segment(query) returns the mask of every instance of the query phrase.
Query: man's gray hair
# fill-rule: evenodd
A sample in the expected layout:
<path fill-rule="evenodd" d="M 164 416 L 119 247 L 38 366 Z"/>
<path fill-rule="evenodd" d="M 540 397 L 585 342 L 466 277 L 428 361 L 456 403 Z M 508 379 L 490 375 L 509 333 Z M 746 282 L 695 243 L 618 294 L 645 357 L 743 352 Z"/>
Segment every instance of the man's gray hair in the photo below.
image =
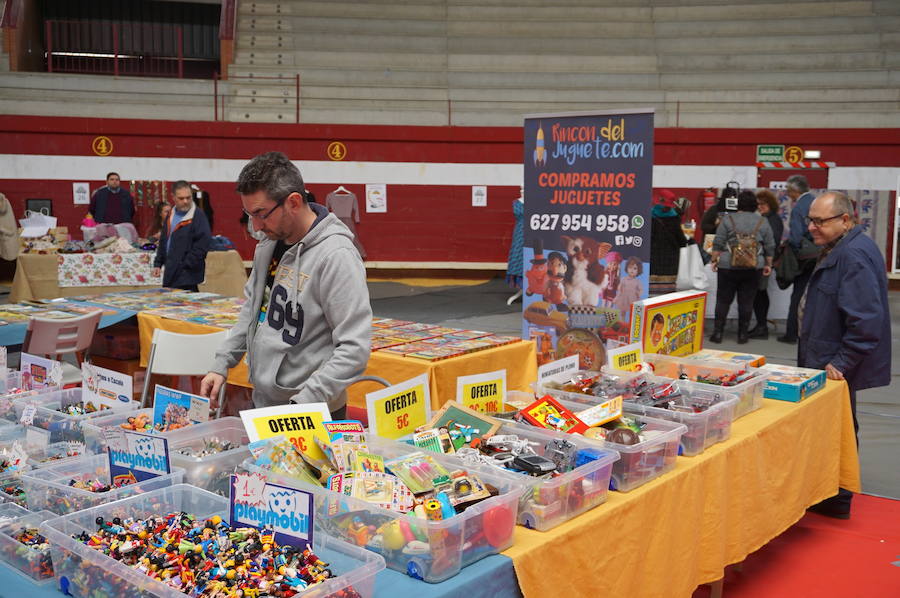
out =
<path fill-rule="evenodd" d="M 805 193 L 809 191 L 809 185 L 808 181 L 805 176 L 797 174 L 789 177 L 786 182 L 788 188 L 801 193 Z"/>
<path fill-rule="evenodd" d="M 848 195 L 840 191 L 825 191 L 818 197 L 828 196 L 832 197 L 833 216 L 848 214 L 853 220 L 855 217 L 855 206 L 853 200 L 850 199 Z"/>
<path fill-rule="evenodd" d="M 304 182 L 301 173 L 285 154 L 278 152 L 269 152 L 254 157 L 242 170 L 239 176 L 236 187 L 237 193 L 248 195 L 263 190 L 271 201 L 282 202 L 290 193 L 298 192 L 305 201 L 306 197 Z"/>

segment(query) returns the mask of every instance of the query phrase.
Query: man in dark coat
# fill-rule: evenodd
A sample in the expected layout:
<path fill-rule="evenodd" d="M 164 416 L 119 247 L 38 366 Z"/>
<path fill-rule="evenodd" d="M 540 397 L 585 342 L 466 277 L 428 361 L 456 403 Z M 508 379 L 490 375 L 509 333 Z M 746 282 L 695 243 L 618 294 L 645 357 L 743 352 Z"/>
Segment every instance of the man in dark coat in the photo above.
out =
<path fill-rule="evenodd" d="M 825 370 L 829 379 L 848 381 L 854 426 L 857 431 L 856 394 L 858 390 L 889 385 L 891 380 L 891 323 L 888 305 L 885 262 L 876 244 L 864 234 L 862 228 L 854 225 L 853 206 L 848 197 L 840 192 L 828 191 L 816 198 L 809 208 L 808 227 L 814 242 L 822 251 L 810 278 L 799 310 L 801 318 L 798 357 L 798 366 Z M 852 493 L 842 487 L 836 496 L 810 508 L 822 514 L 845 519 L 849 517 Z"/>
<path fill-rule="evenodd" d="M 193 193 L 189 183 L 182 180 L 176 182 L 173 187 L 175 206 L 163 226 L 154 263 L 153 275 L 158 276 L 160 268 L 164 266 L 163 286 L 192 291 L 196 291 L 205 278 L 205 259 L 211 243 L 211 231 L 206 217 L 203 211 L 198 209 L 192 198 Z"/>
<path fill-rule="evenodd" d="M 120 184 L 120 177 L 118 173 L 110 172 L 107 176 L 107 185 L 96 190 L 90 200 L 90 212 L 96 222 L 116 224 L 133 222 L 135 210 L 133 198 Z"/>

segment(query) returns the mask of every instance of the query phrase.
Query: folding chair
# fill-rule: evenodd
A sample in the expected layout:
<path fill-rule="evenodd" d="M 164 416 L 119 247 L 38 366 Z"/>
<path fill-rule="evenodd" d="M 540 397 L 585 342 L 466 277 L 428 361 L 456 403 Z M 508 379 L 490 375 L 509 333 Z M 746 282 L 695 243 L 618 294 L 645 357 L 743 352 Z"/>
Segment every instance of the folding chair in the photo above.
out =
<path fill-rule="evenodd" d="M 81 362 L 88 358 L 93 337 L 98 327 L 103 312 L 99 311 L 68 319 L 48 319 L 33 316 L 29 319 L 25 337 L 22 347 L 24 352 L 57 360 L 64 355 L 75 354 L 78 367 L 64 361 L 62 363 L 62 385 L 78 383 L 82 378 Z"/>
<path fill-rule="evenodd" d="M 216 352 L 228 335 L 228 331 L 197 335 L 176 333 L 155 329 L 154 331 L 141 399 L 141 408 L 147 407 L 148 394 L 151 376 L 155 374 L 179 376 L 204 376 L 212 369 Z M 216 415 L 217 419 L 220 415 L 224 406 L 225 384 L 219 390 L 219 405 Z"/>

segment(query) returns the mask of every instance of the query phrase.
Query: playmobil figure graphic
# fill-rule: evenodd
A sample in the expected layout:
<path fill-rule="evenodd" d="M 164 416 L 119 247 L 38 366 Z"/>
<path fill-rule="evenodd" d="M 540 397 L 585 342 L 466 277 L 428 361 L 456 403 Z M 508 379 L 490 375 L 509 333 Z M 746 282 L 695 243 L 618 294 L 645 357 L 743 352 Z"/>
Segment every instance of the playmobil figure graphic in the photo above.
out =
<path fill-rule="evenodd" d="M 532 267 L 525 273 L 528 283 L 525 293 L 528 297 L 536 294 L 543 295 L 547 284 L 547 261 L 544 257 L 543 252 L 543 242 L 539 239 L 532 241 L 532 245 L 534 252 L 534 256 L 531 260 Z"/>
<path fill-rule="evenodd" d="M 637 256 L 632 256 L 627 259 L 625 266 L 625 271 L 626 275 L 619 283 L 617 295 L 615 299 L 615 306 L 619 311 L 621 320 L 626 321 L 630 321 L 631 304 L 641 298 L 641 286 L 638 276 L 642 274 L 643 270 L 642 261 Z"/>
<path fill-rule="evenodd" d="M 566 300 L 566 296 L 563 281 L 568 268 L 565 256 L 558 252 L 553 252 L 549 254 L 547 268 L 547 278 L 545 290 L 543 294 L 543 299 L 549 303 L 556 305 L 558 309 L 565 310 L 567 306 L 563 305 Z"/>
<path fill-rule="evenodd" d="M 622 260 L 621 254 L 615 251 L 610 251 L 605 258 L 606 263 L 604 280 L 601 284 L 601 299 L 603 307 L 614 307 L 620 280 L 620 267 Z"/>
<path fill-rule="evenodd" d="M 569 265 L 565 278 L 564 289 L 570 305 L 583 305 L 596 306 L 599 300 L 601 287 L 604 277 L 604 268 L 599 262 L 609 251 L 612 246 L 607 243 L 601 243 L 589 237 L 574 237 L 562 236 L 561 240 L 566 244 L 566 252 L 569 258 Z"/>

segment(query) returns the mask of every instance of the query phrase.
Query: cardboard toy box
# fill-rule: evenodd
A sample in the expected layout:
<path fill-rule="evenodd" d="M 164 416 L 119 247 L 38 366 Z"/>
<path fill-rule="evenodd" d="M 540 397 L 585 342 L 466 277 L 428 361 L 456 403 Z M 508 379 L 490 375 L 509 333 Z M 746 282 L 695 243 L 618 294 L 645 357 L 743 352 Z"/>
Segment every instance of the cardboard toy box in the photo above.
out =
<path fill-rule="evenodd" d="M 631 319 L 631 343 L 640 342 L 643 354 L 654 353 L 677 356 L 683 356 L 702 350 L 704 318 L 707 292 L 692 290 L 666 294 L 634 302 L 632 306 Z"/>
<path fill-rule="evenodd" d="M 826 376 L 825 371 L 777 364 L 767 364 L 760 369 L 769 374 L 764 387 L 764 398 L 768 398 L 793 402 L 798 402 L 820 390 L 825 384 Z"/>
<path fill-rule="evenodd" d="M 757 354 L 726 351 L 711 349 L 703 349 L 695 353 L 689 355 L 685 355 L 684 359 L 705 361 L 709 360 L 726 361 L 747 367 L 760 367 L 766 364 L 766 356 Z"/>

